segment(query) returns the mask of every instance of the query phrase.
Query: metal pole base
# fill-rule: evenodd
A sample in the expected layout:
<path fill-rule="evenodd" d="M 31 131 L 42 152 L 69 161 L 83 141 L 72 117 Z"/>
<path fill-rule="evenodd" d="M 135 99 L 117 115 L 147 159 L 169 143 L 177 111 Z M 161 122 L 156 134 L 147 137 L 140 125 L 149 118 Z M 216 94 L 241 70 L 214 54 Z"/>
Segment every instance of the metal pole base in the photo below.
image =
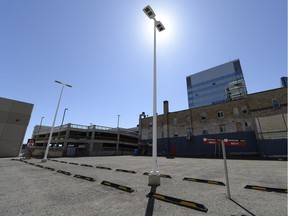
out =
<path fill-rule="evenodd" d="M 149 174 L 148 186 L 160 186 L 160 175 L 157 175 Z"/>
<path fill-rule="evenodd" d="M 47 162 L 47 159 L 44 158 L 40 161 L 43 163 Z"/>

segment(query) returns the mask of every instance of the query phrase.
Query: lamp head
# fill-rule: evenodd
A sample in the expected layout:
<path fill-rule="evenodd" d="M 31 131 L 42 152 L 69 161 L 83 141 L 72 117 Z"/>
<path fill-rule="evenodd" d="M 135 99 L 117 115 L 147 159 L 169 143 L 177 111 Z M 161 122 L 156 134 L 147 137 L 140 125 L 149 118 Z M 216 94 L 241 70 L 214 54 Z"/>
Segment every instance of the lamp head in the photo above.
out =
<path fill-rule="evenodd" d="M 158 30 L 160 32 L 164 30 L 165 30 L 165 28 L 163 24 L 159 21 L 156 21 L 156 27 Z"/>
<path fill-rule="evenodd" d="M 146 15 L 151 19 L 154 19 L 156 15 L 153 10 L 148 4 L 143 10 Z"/>
<path fill-rule="evenodd" d="M 57 83 L 61 84 L 63 83 L 57 80 L 54 81 Z"/>

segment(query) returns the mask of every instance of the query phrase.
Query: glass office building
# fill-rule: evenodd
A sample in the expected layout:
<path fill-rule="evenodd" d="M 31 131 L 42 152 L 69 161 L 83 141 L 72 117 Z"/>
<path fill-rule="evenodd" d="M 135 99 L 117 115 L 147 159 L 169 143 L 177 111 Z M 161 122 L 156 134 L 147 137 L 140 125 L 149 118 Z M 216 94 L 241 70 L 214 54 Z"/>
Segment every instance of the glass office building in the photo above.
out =
<path fill-rule="evenodd" d="M 246 96 L 247 92 L 245 83 L 239 59 L 233 61 L 208 69 L 186 77 L 187 90 L 188 98 L 188 102 L 189 108 L 193 108 L 207 105 L 211 104 L 220 103 L 228 100 L 235 99 Z M 231 98 L 230 95 L 231 95 L 228 91 L 230 92 L 229 88 L 233 89 L 239 89 L 240 94 L 238 94 L 238 97 Z M 235 87 L 231 88 L 231 85 Z M 232 93 L 235 95 L 232 89 Z"/>

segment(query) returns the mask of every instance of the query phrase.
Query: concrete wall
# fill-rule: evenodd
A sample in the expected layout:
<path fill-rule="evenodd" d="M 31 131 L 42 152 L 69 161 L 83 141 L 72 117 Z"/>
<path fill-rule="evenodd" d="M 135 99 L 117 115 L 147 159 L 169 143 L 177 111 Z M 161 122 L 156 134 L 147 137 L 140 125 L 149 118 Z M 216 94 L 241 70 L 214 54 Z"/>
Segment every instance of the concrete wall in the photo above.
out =
<path fill-rule="evenodd" d="M 18 156 L 21 145 L 23 141 L 33 108 L 33 104 L 26 103 L 18 101 L 8 99 L 0 97 L 0 157 L 11 157 Z"/>

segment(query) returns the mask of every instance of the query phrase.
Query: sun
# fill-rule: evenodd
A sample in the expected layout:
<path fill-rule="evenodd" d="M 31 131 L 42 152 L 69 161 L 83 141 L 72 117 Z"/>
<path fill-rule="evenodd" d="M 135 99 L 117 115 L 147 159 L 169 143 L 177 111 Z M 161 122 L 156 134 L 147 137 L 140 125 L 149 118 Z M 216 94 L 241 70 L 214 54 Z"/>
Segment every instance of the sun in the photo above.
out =
<path fill-rule="evenodd" d="M 175 35 L 172 33 L 175 31 L 174 26 L 173 19 L 170 18 L 171 16 L 170 17 L 164 13 L 160 13 L 162 14 L 156 15 L 156 20 L 161 22 L 164 26 L 165 28 L 166 29 L 160 32 L 157 29 L 156 32 L 156 42 L 157 46 L 162 44 L 166 44 L 172 42 L 174 38 Z M 144 24 L 142 34 L 145 38 L 145 42 L 146 41 L 149 43 L 154 40 L 154 20 L 153 20 L 146 17 Z"/>
<path fill-rule="evenodd" d="M 160 22 L 164 25 L 165 29 L 164 31 L 158 32 L 158 29 L 156 35 L 158 36 L 156 36 L 160 43 L 169 43 L 172 39 L 173 41 L 173 22 L 170 18 L 169 20 L 169 16 L 164 15 L 166 14 L 162 14 L 157 17 L 157 20 L 162 21 Z"/>

